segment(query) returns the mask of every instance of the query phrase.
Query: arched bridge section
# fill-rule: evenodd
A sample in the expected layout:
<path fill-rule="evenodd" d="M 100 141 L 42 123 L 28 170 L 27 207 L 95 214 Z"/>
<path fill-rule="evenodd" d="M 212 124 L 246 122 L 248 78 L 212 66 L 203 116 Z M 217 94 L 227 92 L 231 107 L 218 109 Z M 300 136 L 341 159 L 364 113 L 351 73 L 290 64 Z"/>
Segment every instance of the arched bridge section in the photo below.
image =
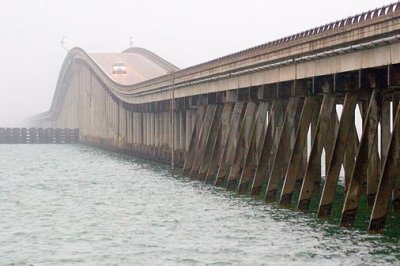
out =
<path fill-rule="evenodd" d="M 139 48 L 131 48 L 122 53 L 88 54 L 80 48 L 71 49 L 62 67 L 50 111 L 31 118 L 34 126 L 68 128 L 80 128 L 80 142 L 156 160 L 171 162 L 182 167 L 185 175 L 242 193 L 261 196 L 268 202 L 277 201 L 283 206 L 294 206 L 303 211 L 308 210 L 312 200 L 318 200 L 318 217 L 328 217 L 334 207 L 333 201 L 341 198 L 341 226 L 352 226 L 355 222 L 360 200 L 365 198 L 371 211 L 369 231 L 379 231 L 383 229 L 388 212 L 400 210 L 400 2 L 385 6 L 201 64 L 181 70 L 149 51 Z M 111 73 L 115 63 L 126 65 L 126 73 Z"/>

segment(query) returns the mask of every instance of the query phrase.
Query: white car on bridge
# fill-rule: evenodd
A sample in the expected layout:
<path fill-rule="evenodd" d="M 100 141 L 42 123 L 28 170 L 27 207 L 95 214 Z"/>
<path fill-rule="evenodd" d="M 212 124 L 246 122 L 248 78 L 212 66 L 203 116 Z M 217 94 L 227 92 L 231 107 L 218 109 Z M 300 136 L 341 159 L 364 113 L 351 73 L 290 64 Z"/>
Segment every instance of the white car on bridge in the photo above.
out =
<path fill-rule="evenodd" d="M 127 66 L 125 63 L 114 63 L 112 66 L 112 73 L 115 74 L 126 74 Z"/>

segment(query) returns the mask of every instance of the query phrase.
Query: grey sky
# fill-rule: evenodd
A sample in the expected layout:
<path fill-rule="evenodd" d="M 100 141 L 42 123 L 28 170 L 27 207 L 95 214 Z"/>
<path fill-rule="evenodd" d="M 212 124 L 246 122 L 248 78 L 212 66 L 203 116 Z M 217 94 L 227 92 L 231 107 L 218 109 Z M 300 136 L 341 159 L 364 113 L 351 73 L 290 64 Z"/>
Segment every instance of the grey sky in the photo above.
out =
<path fill-rule="evenodd" d="M 45 111 L 49 108 L 60 68 L 66 53 L 60 46 L 61 36 L 66 35 L 65 43 L 67 47 L 80 46 L 88 52 L 119 52 L 129 47 L 129 35 L 134 37 L 134 46 L 145 47 L 181 68 L 187 67 L 202 62 L 333 21 L 393 2 L 382 0 L 306 0 L 302 1 L 232 0 L 117 0 L 110 1 L 100 0 L 13 0 L 3 2 L 0 11 L 0 126 L 15 126 L 23 119 L 33 114 Z"/>

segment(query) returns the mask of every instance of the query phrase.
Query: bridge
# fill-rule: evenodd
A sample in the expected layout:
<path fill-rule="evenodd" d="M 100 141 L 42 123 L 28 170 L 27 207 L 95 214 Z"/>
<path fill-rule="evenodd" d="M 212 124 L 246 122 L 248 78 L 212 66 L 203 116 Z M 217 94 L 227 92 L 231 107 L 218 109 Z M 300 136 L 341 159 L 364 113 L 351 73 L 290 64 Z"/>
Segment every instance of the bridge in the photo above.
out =
<path fill-rule="evenodd" d="M 130 48 L 121 53 L 89 54 L 78 47 L 70 50 L 62 66 L 50 110 L 30 118 L 30 126 L 36 127 L 79 128 L 79 142 L 163 162 L 182 167 L 184 175 L 245 194 L 262 197 L 267 203 L 277 201 L 284 207 L 295 205 L 299 211 L 309 211 L 311 199 L 319 201 L 318 216 L 324 218 L 331 216 L 334 201 L 341 193 L 337 188 L 342 185 L 345 191 L 340 225 L 345 227 L 354 225 L 361 198 L 367 198 L 370 213 L 369 232 L 382 232 L 389 212 L 400 212 L 400 2 L 369 11 L 185 69 L 180 69 L 149 51 L 141 48 Z M 114 63 L 123 63 L 126 67 L 126 73 L 113 74 L 112 67 Z"/>

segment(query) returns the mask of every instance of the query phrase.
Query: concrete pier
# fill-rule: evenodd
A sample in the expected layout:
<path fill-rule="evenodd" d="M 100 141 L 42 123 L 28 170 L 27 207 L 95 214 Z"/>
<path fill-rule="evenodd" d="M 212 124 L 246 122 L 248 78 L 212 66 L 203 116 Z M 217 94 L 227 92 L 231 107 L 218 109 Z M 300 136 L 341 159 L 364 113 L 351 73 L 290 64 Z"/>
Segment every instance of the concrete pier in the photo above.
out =
<path fill-rule="evenodd" d="M 330 216 L 338 191 L 345 191 L 341 212 L 340 226 L 354 226 L 361 198 L 365 198 L 371 211 L 369 232 L 383 231 L 388 211 L 400 212 L 400 113 L 400 2 L 389 5 L 366 12 L 195 66 L 181 70 L 151 52 L 141 48 L 131 48 L 119 54 L 88 54 L 78 47 L 70 51 L 63 65 L 51 109 L 31 119 L 31 124 L 37 127 L 79 128 L 79 142 L 162 162 L 181 168 L 184 176 L 223 187 L 241 194 L 260 197 L 268 203 L 277 202 L 284 207 L 294 206 L 303 213 L 309 211 L 311 202 L 319 202 L 317 215 L 325 219 Z M 133 71 L 124 75 L 112 74 L 105 62 L 124 61 Z M 8 139 L 12 131 L 6 130 L 0 137 Z M 40 136 L 44 134 L 29 130 L 29 135 Z M 21 131 L 18 136 L 25 136 L 27 131 Z"/>

